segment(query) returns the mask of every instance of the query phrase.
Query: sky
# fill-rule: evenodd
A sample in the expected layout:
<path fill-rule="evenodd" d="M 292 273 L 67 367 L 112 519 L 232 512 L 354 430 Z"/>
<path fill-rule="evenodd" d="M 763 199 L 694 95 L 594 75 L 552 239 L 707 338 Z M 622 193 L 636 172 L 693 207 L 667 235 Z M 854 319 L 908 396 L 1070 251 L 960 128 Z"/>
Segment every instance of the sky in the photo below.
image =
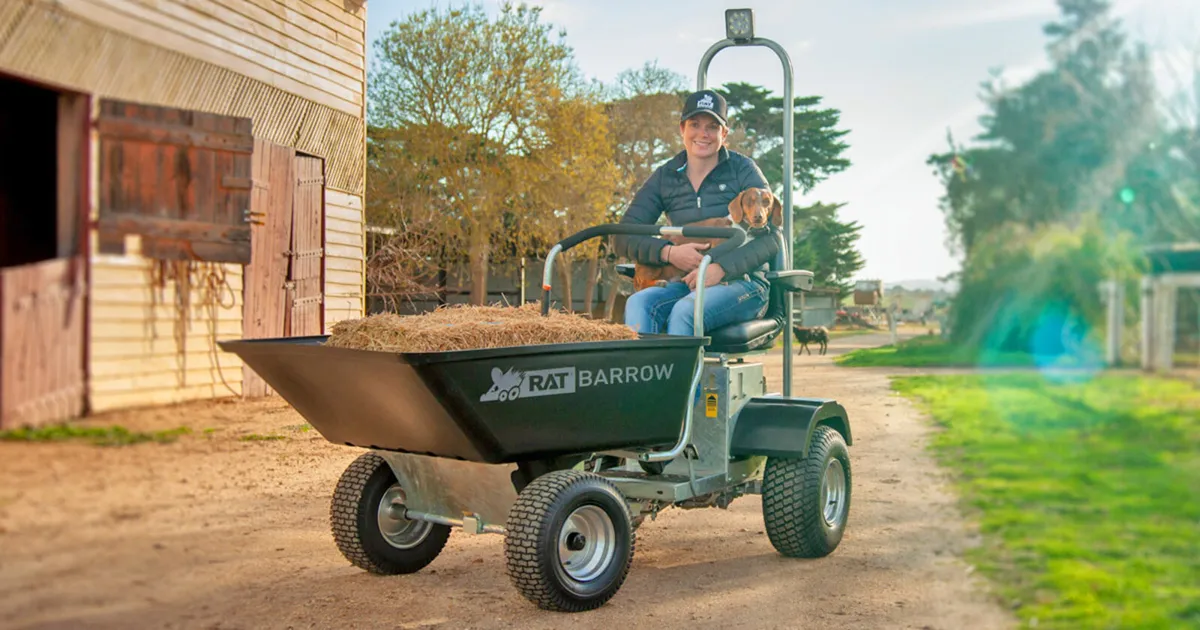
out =
<path fill-rule="evenodd" d="M 852 166 L 793 200 L 800 204 L 845 202 L 839 218 L 859 222 L 863 227 L 858 245 L 866 264 L 856 277 L 896 281 L 938 278 L 958 269 L 961 260 L 948 249 L 943 217 L 938 205 L 942 189 L 925 160 L 931 154 L 946 150 L 947 129 L 961 142 L 979 133 L 978 117 L 986 110 L 978 97 L 980 84 L 998 67 L 1014 85 L 1046 66 L 1045 39 L 1040 28 L 1059 14 L 1055 0 L 841 0 L 835 3 L 810 0 L 780 0 L 756 3 L 743 0 L 534 0 L 528 4 L 543 6 L 542 21 L 564 29 L 577 64 L 586 76 L 609 83 L 622 71 L 654 61 L 683 75 L 694 87 L 700 58 L 710 45 L 724 38 L 724 9 L 754 8 L 756 35 L 776 41 L 786 49 L 793 63 L 795 94 L 822 96 L 824 106 L 839 109 Z M 1191 67 L 1192 51 L 1200 51 L 1200 0 L 1112 0 L 1113 11 L 1134 39 L 1145 42 L 1154 54 L 1162 83 L 1177 86 Z M 737 81 L 761 85 L 782 96 L 784 74 L 778 57 L 766 47 L 738 47 L 719 52 L 709 67 L 708 86 Z M 464 0 L 370 0 L 367 12 L 367 39 L 370 47 L 392 21 L 428 7 L 462 6 Z M 491 14 L 497 10 L 500 0 L 476 0 Z"/>

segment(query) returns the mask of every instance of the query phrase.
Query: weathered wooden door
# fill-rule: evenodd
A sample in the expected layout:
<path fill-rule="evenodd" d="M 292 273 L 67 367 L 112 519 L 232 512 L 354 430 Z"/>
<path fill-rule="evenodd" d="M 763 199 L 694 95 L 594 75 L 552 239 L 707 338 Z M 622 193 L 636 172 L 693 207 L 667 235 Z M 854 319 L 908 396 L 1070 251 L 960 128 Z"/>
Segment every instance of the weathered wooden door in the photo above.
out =
<path fill-rule="evenodd" d="M 251 234 L 247 213 L 250 204 L 253 149 L 252 123 L 251 119 L 106 99 L 102 101 L 96 125 L 100 136 L 98 233 L 101 253 L 124 254 L 124 234 L 140 234 L 142 255 L 149 259 L 221 262 L 248 264 L 251 257 Z"/>
<path fill-rule="evenodd" d="M 0 428 L 41 425 L 77 417 L 84 412 L 85 380 L 83 356 L 85 291 L 84 261 L 79 255 L 0 269 Z"/>
<path fill-rule="evenodd" d="M 292 238 L 290 253 L 290 270 L 288 284 L 288 317 L 286 329 L 287 336 L 305 336 L 323 334 L 324 194 L 323 164 L 321 159 L 297 154 L 294 164 L 296 182 L 293 203 Z"/>
<path fill-rule="evenodd" d="M 251 229 L 252 258 L 244 273 L 244 313 L 243 334 L 244 338 L 269 338 L 285 336 L 288 308 L 286 287 L 289 277 L 295 173 L 293 163 L 296 155 L 292 148 L 256 139 L 252 166 Z M 248 366 L 243 366 L 243 397 L 259 397 L 270 395 L 272 389 Z"/>

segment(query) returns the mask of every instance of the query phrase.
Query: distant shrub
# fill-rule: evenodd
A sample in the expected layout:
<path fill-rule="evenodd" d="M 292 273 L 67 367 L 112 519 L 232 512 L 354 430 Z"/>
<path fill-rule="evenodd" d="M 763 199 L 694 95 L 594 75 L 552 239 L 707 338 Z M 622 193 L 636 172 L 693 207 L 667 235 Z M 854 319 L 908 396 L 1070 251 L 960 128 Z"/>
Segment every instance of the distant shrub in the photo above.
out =
<path fill-rule="evenodd" d="M 1095 217 L 1083 217 L 1076 225 L 1058 224 L 1043 225 L 1032 229 L 1020 224 L 1007 224 L 980 239 L 968 257 L 962 273 L 960 289 L 950 308 L 950 339 L 954 344 L 990 352 L 1019 352 L 1048 357 L 1098 353 L 1103 332 L 1105 308 L 1100 291 L 1101 282 L 1114 278 L 1125 279 L 1127 301 L 1136 299 L 1137 253 L 1126 233 L 1105 231 Z"/>

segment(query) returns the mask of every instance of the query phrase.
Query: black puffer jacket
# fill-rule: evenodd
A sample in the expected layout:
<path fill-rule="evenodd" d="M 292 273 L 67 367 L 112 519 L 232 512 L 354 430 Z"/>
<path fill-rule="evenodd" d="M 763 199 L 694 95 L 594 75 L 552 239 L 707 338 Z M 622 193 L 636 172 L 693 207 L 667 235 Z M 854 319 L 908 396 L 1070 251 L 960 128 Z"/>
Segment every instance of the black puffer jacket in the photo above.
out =
<path fill-rule="evenodd" d="M 654 225 L 665 211 L 671 224 L 678 226 L 704 219 L 727 216 L 729 203 L 742 191 L 752 187 L 770 188 L 761 171 L 749 157 L 722 147 L 719 151 L 719 163 L 705 178 L 696 192 L 686 174 L 686 152 L 682 152 L 656 170 L 637 193 L 630 206 L 621 219 L 621 223 Z M 775 238 L 760 238 L 748 241 L 743 246 L 714 258 L 725 272 L 724 281 L 750 276 L 765 283 L 765 265 L 777 255 L 779 246 Z M 660 254 L 669 241 L 650 236 L 620 235 L 613 238 L 617 254 L 644 264 L 664 264 Z"/>

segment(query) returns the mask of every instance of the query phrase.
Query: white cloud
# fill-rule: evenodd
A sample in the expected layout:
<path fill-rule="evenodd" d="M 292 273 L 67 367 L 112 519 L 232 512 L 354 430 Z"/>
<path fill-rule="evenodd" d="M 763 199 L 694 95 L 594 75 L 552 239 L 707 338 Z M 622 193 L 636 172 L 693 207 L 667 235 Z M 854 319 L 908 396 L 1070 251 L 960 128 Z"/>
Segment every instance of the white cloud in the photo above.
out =
<path fill-rule="evenodd" d="M 567 27 L 573 24 L 579 16 L 579 10 L 584 8 L 577 4 L 573 4 L 560 0 L 542 0 L 536 4 L 542 8 L 541 18 L 540 22 L 553 24 L 556 27 Z"/>
<path fill-rule="evenodd" d="M 893 28 L 898 31 L 912 31 L 943 30 L 982 25 L 987 25 L 1035 17 L 1045 17 L 1057 15 L 1058 11 L 1054 0 L 1013 0 L 1002 4 L 994 0 L 974 0 L 974 3 L 962 2 L 955 9 L 932 12 L 893 22 Z"/>

